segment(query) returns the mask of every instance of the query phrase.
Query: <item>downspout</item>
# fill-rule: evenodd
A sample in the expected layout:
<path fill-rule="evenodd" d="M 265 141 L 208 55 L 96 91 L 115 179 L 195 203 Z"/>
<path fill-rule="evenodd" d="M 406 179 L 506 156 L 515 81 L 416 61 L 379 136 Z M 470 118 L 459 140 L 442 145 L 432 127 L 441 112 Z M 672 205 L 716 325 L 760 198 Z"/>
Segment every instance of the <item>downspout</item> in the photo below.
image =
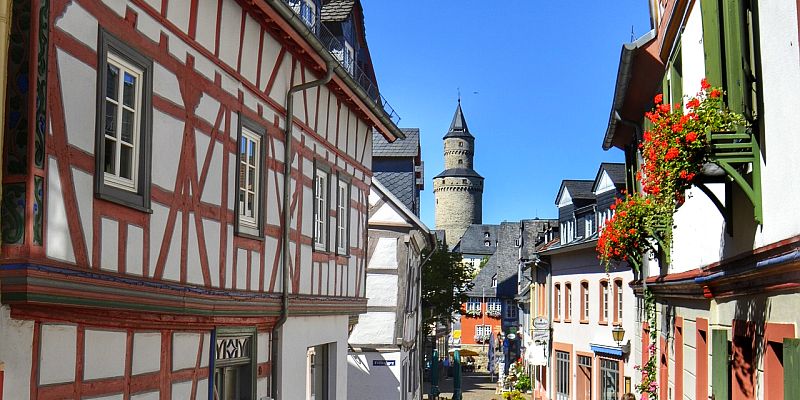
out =
<path fill-rule="evenodd" d="M 278 400 L 278 368 L 276 368 L 277 356 L 280 347 L 275 334 L 287 321 L 289 314 L 289 260 L 288 262 L 291 216 L 290 204 L 292 156 L 293 98 L 294 93 L 315 87 L 327 84 L 333 76 L 336 65 L 336 61 L 328 61 L 326 75 L 320 79 L 291 87 L 287 92 L 286 101 L 284 156 L 283 204 L 282 215 L 283 219 L 282 230 L 281 262 L 282 280 L 282 298 L 281 313 L 271 333 L 272 341 L 272 398 Z"/>

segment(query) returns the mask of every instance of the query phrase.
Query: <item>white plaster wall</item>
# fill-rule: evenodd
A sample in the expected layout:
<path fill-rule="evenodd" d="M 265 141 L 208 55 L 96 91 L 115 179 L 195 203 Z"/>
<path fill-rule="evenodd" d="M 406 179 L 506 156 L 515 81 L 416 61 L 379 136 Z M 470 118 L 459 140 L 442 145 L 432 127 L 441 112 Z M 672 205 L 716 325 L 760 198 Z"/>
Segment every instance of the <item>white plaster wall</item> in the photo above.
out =
<path fill-rule="evenodd" d="M 795 2 L 759 2 L 759 25 L 761 41 L 761 69 L 763 82 L 765 141 L 762 147 L 766 154 L 762 162 L 762 180 L 764 220 L 762 233 L 756 237 L 755 246 L 758 247 L 800 234 L 800 208 L 786 206 L 800 196 L 800 180 L 791 178 L 791 171 L 800 171 L 800 159 L 796 156 L 800 150 L 800 136 L 796 135 L 797 126 L 800 126 L 800 115 L 797 111 L 797 105 L 800 101 L 800 63 L 798 59 L 798 42 L 797 20 L 791 17 L 797 15 Z"/>
<path fill-rule="evenodd" d="M 395 343 L 394 331 L 396 320 L 396 316 L 394 312 L 382 312 L 373 311 L 360 315 L 358 324 L 354 328 L 349 339 L 349 343 L 356 344 L 391 344 Z"/>
<path fill-rule="evenodd" d="M 74 180 L 75 191 L 78 205 L 78 213 L 83 231 L 88 254 L 91 254 L 94 233 L 93 230 L 93 177 L 90 175 L 76 168 L 71 168 Z M 91 265 L 91 260 L 88 261 Z"/>
<path fill-rule="evenodd" d="M 720 260 L 723 237 L 725 233 L 725 224 L 722 215 L 706 194 L 694 186 L 686 192 L 687 201 L 674 213 L 674 231 L 671 258 L 670 273 L 685 272 Z M 708 188 L 721 199 L 725 198 L 725 184 L 707 184 Z"/>
<path fill-rule="evenodd" d="M 144 231 L 142 227 L 132 225 L 128 225 L 128 239 L 126 251 L 126 271 L 128 274 L 139 275 L 143 275 L 143 265 L 144 261 L 143 257 Z"/>
<path fill-rule="evenodd" d="M 46 229 L 47 245 L 45 249 L 47 257 L 74 263 L 75 259 L 67 218 L 67 214 L 63 199 L 63 194 L 58 167 L 58 163 L 55 158 L 50 157 L 48 171 L 47 210 Z"/>
<path fill-rule="evenodd" d="M 65 125 L 69 144 L 73 145 L 90 154 L 94 154 L 95 136 L 96 92 L 96 70 L 64 52 L 58 49 L 57 57 L 65 118 Z"/>
<path fill-rule="evenodd" d="M 161 352 L 161 334 L 157 332 L 139 332 L 134 333 L 132 359 L 132 374 L 135 375 L 145 373 L 158 371 L 160 367 L 160 358 L 151 356 Z"/>
<path fill-rule="evenodd" d="M 61 17 L 56 22 L 56 26 L 60 29 L 77 39 L 91 49 L 95 50 L 97 43 L 97 33 L 98 31 L 96 18 L 90 14 L 76 3 L 69 3 Z"/>
<path fill-rule="evenodd" d="M 397 269 L 398 267 L 397 254 L 396 256 L 397 239 L 393 238 L 386 238 L 382 237 L 377 239 L 377 243 L 373 254 L 368 263 L 368 268 L 373 269 Z"/>
<path fill-rule="evenodd" d="M 347 400 L 401 399 L 400 394 L 403 370 L 402 365 L 407 355 L 400 351 L 383 353 L 374 352 L 358 353 L 351 353 L 347 354 L 348 376 L 348 385 Z M 373 360 L 395 360 L 395 366 L 373 366 Z"/>
<path fill-rule="evenodd" d="M 11 319 L 9 306 L 0 306 L 0 332 L 2 332 L 2 339 L 0 339 L 0 361 L 5 364 L 3 393 L 5 398 L 25 400 L 29 399 L 31 380 L 31 365 L 32 343 L 34 325 L 33 321 Z M 70 369 L 66 365 L 64 369 Z"/>
<path fill-rule="evenodd" d="M 175 371 L 188 368 L 195 368 L 199 343 L 201 335 L 196 333 L 173 333 L 173 339 L 172 370 Z M 203 346 L 211 346 L 208 342 L 204 341 Z"/>
<path fill-rule="evenodd" d="M 125 358 L 127 333 L 123 331 L 112 331 L 90 330 L 85 330 L 85 344 L 84 379 L 88 380 L 123 376 L 125 372 Z"/>
<path fill-rule="evenodd" d="M 153 392 L 148 392 L 136 394 L 132 394 L 131 396 L 131 400 L 156 400 L 160 399 L 160 393 L 157 391 L 151 391 Z"/>
<path fill-rule="evenodd" d="M 101 218 L 101 269 L 116 272 L 118 269 L 118 247 L 119 223 L 115 220 L 105 218 Z"/>
<path fill-rule="evenodd" d="M 39 384 L 45 384 L 69 382 L 73 381 L 75 377 L 77 334 L 77 328 L 72 325 L 63 325 L 43 324 L 41 328 L 40 368 L 39 375 Z"/>
<path fill-rule="evenodd" d="M 316 345 L 335 343 L 335 351 L 329 356 L 333 364 L 330 372 L 335 382 L 335 393 L 331 393 L 331 399 L 347 399 L 347 368 L 346 363 L 347 351 L 348 319 L 347 315 L 318 317 L 290 317 L 281 329 L 279 346 L 280 350 L 276 356 L 278 364 L 278 398 L 285 399 L 300 399 L 305 398 L 306 368 L 306 353 L 308 348 Z M 265 395 L 259 392 L 259 396 Z"/>
<path fill-rule="evenodd" d="M 366 292 L 368 300 L 368 306 L 397 306 L 398 284 L 398 276 L 391 274 L 372 274 L 368 273 L 366 280 Z"/>
<path fill-rule="evenodd" d="M 179 159 L 176 155 L 176 150 L 182 146 L 183 138 L 184 123 L 168 115 L 161 112 L 157 109 L 153 110 L 152 182 L 164 189 L 171 191 L 175 189 L 175 182 Z"/>

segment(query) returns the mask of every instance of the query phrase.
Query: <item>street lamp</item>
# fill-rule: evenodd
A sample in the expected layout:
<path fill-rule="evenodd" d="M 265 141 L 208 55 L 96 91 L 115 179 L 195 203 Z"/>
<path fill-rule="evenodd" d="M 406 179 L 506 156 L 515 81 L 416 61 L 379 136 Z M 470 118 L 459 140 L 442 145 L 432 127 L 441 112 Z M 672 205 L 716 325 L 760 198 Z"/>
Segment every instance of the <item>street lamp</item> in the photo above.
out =
<path fill-rule="evenodd" d="M 621 341 L 622 343 L 625 334 L 625 330 L 620 326 L 622 325 L 617 325 L 612 329 L 612 333 L 613 339 L 618 344 L 616 345 L 621 346 Z"/>

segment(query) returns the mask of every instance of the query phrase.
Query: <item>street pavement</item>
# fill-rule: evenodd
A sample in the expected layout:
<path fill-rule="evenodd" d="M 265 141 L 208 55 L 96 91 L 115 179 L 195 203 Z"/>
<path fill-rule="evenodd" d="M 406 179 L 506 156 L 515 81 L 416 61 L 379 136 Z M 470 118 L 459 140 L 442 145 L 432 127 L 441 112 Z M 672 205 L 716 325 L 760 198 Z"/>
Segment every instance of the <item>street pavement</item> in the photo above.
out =
<path fill-rule="evenodd" d="M 490 378 L 488 373 L 484 372 L 465 372 L 462 376 L 462 395 L 463 400 L 502 400 L 502 395 L 495 393 L 496 385 Z M 446 378 L 442 377 L 439 383 L 440 394 L 438 399 L 451 399 L 453 394 L 453 377 Z M 428 395 L 429 391 L 429 382 L 425 382 L 423 388 L 423 399 L 429 399 Z"/>

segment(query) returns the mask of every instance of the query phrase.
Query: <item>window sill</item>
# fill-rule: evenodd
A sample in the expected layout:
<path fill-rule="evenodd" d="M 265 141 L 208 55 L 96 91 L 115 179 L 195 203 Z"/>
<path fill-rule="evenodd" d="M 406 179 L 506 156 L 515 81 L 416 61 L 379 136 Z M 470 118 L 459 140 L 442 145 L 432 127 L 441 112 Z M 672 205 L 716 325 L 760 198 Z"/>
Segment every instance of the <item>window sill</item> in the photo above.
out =
<path fill-rule="evenodd" d="M 95 192 L 95 198 L 113 203 L 130 208 L 134 209 L 141 212 L 152 214 L 153 212 L 151 208 L 143 206 L 140 204 L 122 199 L 118 197 L 108 194 L 100 192 Z"/>
<path fill-rule="evenodd" d="M 570 319 L 564 319 L 563 322 L 566 323 L 572 323 L 572 320 Z"/>
<path fill-rule="evenodd" d="M 263 241 L 265 240 L 264 236 L 245 232 L 237 230 L 235 230 L 233 235 L 245 238 L 259 241 Z"/>
<path fill-rule="evenodd" d="M 612 326 L 620 326 L 622 325 L 621 322 L 617 321 L 614 321 L 612 324 Z"/>
<path fill-rule="evenodd" d="M 589 320 L 580 320 L 579 323 L 582 324 L 588 324 L 589 322 Z"/>
<path fill-rule="evenodd" d="M 599 323 L 597 324 L 606 326 L 608 325 L 608 321 L 602 320 L 597 322 Z"/>

